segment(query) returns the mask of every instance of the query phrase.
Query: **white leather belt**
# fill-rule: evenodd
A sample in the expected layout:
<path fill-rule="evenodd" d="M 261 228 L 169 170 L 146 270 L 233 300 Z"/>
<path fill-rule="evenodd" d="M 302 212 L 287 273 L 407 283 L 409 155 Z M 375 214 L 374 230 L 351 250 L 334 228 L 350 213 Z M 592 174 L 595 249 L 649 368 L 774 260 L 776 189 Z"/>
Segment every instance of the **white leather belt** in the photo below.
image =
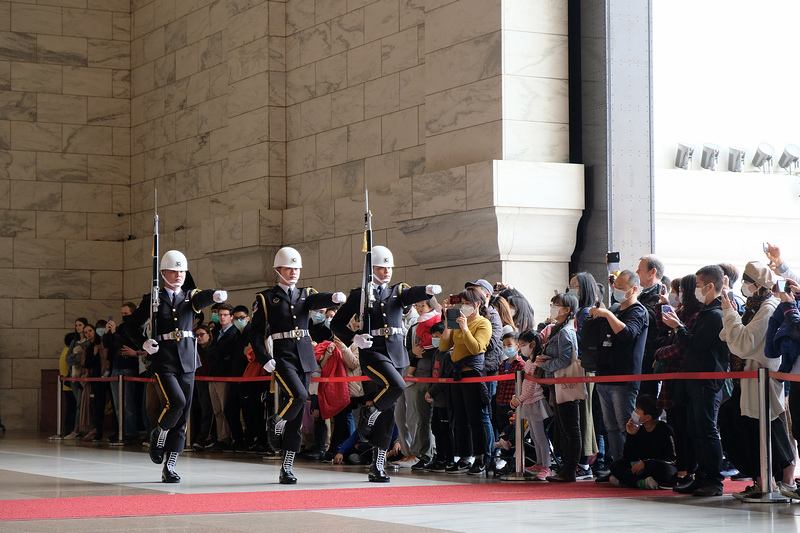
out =
<path fill-rule="evenodd" d="M 308 330 L 301 330 L 297 329 L 299 330 L 295 330 L 284 332 L 271 334 L 270 338 L 274 340 L 279 339 L 299 339 L 308 336 L 309 334 Z"/>
<path fill-rule="evenodd" d="M 403 332 L 402 328 L 390 327 L 386 327 L 378 329 L 370 331 L 371 335 L 376 336 L 382 336 L 386 337 L 397 334 L 402 336 Z"/>
<path fill-rule="evenodd" d="M 176 329 L 176 330 L 167 334 L 163 334 L 158 336 L 158 341 L 169 340 L 180 340 L 183 338 L 193 338 L 194 336 L 193 331 L 182 331 Z"/>

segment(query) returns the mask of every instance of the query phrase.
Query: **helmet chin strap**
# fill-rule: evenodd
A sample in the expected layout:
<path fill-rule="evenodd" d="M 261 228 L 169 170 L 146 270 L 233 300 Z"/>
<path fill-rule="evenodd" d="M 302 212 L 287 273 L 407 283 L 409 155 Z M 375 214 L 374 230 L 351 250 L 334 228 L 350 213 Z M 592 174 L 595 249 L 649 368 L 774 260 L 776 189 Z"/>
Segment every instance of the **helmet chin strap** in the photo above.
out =
<path fill-rule="evenodd" d="M 373 279 L 380 284 L 387 284 L 390 282 L 391 278 L 391 277 L 384 279 L 383 280 L 379 278 L 378 277 L 377 275 L 373 274 Z"/>
<path fill-rule="evenodd" d="M 296 284 L 296 280 L 295 282 L 291 282 L 282 276 L 278 270 L 279 269 L 275 269 L 275 271 L 280 279 L 281 280 L 282 280 L 284 284 L 289 286 L 290 287 L 294 287 Z"/>

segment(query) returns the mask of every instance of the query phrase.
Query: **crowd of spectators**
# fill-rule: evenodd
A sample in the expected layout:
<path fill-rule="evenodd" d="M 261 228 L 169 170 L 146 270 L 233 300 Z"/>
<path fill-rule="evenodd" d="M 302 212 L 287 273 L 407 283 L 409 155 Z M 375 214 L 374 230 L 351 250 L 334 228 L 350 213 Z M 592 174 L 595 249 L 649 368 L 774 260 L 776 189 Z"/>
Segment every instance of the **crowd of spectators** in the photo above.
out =
<path fill-rule="evenodd" d="M 564 291 L 555 291 L 546 320 L 537 323 L 529 300 L 511 285 L 468 280 L 460 294 L 438 301 L 435 297 L 407 308 L 403 328 L 410 359 L 407 388 L 397 407 L 394 445 L 387 458 L 399 468 L 456 474 L 504 476 L 514 471 L 513 454 L 523 445 L 527 460 L 523 474 L 532 481 L 571 482 L 584 479 L 645 489 L 668 489 L 697 496 L 720 496 L 725 475 L 754 480 L 737 498 L 759 495 L 761 490 L 758 421 L 758 389 L 755 379 L 725 379 L 724 372 L 764 368 L 800 374 L 800 277 L 791 271 L 776 246 L 765 244 L 767 261 L 749 261 L 742 274 L 731 264 L 710 265 L 670 280 L 659 257 L 643 255 L 635 268 L 614 272 L 602 284 L 586 271 L 572 275 Z M 269 381 L 235 381 L 239 378 L 268 375 L 255 360 L 249 341 L 249 306 L 213 305 L 209 323 L 198 313 L 195 329 L 199 358 L 189 442 L 195 452 L 275 454 L 264 432 L 274 404 Z M 162 410 L 163 397 L 152 382 L 123 382 L 123 434 L 118 433 L 119 391 L 116 383 L 71 381 L 63 384 L 66 407 L 65 439 L 139 445 Z M 340 464 L 369 464 L 372 452 L 356 431 L 353 414 L 370 403 L 376 392 L 369 381 L 313 383 L 303 422 L 305 459 Z M 113 318 L 93 322 L 79 317 L 64 342 L 61 375 L 73 377 L 148 376 L 148 358 L 141 348 L 148 331 L 135 338 L 122 334 Z M 773 483 L 776 489 L 799 500 L 793 471 L 800 429 L 791 427 L 792 415 L 800 416 L 800 383 L 772 380 L 770 391 Z M 360 377 L 359 347 L 346 345 L 328 329 L 335 308 L 312 310 L 310 330 L 319 367 L 315 377 Z M 526 379 L 518 395 L 511 380 L 460 382 L 466 378 L 513 374 L 521 370 L 527 377 L 631 376 L 623 381 L 545 385 Z M 645 375 L 668 372 L 719 372 L 715 379 L 650 380 Z M 129 301 L 121 307 L 122 321 L 137 308 Z M 523 443 L 515 442 L 515 424 L 523 424 Z M 452 378 L 453 382 L 416 381 L 416 378 Z"/>

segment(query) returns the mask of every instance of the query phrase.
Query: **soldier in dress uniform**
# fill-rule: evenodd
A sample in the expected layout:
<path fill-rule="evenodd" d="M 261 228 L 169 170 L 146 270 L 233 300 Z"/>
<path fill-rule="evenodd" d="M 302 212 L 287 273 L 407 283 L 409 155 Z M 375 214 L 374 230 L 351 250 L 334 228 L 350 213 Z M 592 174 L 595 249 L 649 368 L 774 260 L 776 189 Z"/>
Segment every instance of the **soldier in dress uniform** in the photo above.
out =
<path fill-rule="evenodd" d="M 355 342 L 358 347 L 362 373 L 377 385 L 378 391 L 370 407 L 363 409 L 358 429 L 363 439 L 369 441 L 377 450 L 367 478 L 372 482 L 389 482 L 389 476 L 383 471 L 386 452 L 390 446 L 393 429 L 395 404 L 406 388 L 401 372 L 409 363 L 409 357 L 404 345 L 403 322 L 404 310 L 416 302 L 426 300 L 442 291 L 439 285 L 411 286 L 404 283 L 389 286 L 394 265 L 393 256 L 390 250 L 383 246 L 373 246 L 372 251 L 375 300 L 370 309 L 371 331 L 355 333 L 347 327 L 351 318 L 360 312 L 362 297 L 362 287 L 352 290 L 345 304 L 339 309 L 331 322 L 331 330 L 347 345 Z"/>
<path fill-rule="evenodd" d="M 272 373 L 276 386 L 280 385 L 287 392 L 288 400 L 271 419 L 268 435 L 274 448 L 281 449 L 283 460 L 279 478 L 280 484 L 295 484 L 297 480 L 292 471 L 294 458 L 301 445 L 301 428 L 303 409 L 308 398 L 311 372 L 318 367 L 308 330 L 310 310 L 328 307 L 346 300 L 343 293 L 320 293 L 310 287 L 300 288 L 296 287 L 302 265 L 300 254 L 292 247 L 284 247 L 277 252 L 273 266 L 280 279 L 275 287 L 257 293 L 251 323 L 250 342 L 257 360 L 267 371 Z M 265 342 L 268 337 L 272 340 L 272 355 L 267 351 Z"/>
<path fill-rule="evenodd" d="M 157 427 L 151 431 L 149 454 L 153 463 L 162 464 L 167 453 L 167 460 L 162 472 L 162 483 L 178 483 L 181 479 L 174 470 L 178 455 L 184 450 L 186 425 L 191 409 L 195 370 L 201 366 L 192 329 L 193 321 L 202 308 L 227 299 L 227 291 L 215 290 L 182 289 L 187 275 L 187 260 L 183 253 L 172 249 L 162 256 L 159 269 L 166 285 L 160 289 L 160 300 L 156 320 L 158 338 L 145 340 L 143 348 L 150 356 L 155 379 L 166 400 L 166 406 L 160 414 Z M 129 334 L 135 335 L 150 316 L 151 298 L 149 293 L 123 326 Z"/>

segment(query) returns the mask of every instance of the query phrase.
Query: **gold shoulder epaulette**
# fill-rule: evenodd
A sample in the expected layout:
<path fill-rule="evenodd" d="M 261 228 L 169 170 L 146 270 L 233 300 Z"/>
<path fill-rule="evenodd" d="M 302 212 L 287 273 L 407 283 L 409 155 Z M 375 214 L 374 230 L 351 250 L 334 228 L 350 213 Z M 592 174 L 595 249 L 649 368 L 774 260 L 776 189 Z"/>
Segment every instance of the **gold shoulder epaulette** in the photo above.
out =
<path fill-rule="evenodd" d="M 398 285 L 399 291 L 401 294 L 403 290 L 411 288 L 409 287 L 411 286 L 404 282 L 402 282 Z"/>
<path fill-rule="evenodd" d="M 317 294 L 318 292 L 317 290 L 312 287 L 308 287 L 307 290 L 307 291 L 309 295 L 313 294 Z"/>

